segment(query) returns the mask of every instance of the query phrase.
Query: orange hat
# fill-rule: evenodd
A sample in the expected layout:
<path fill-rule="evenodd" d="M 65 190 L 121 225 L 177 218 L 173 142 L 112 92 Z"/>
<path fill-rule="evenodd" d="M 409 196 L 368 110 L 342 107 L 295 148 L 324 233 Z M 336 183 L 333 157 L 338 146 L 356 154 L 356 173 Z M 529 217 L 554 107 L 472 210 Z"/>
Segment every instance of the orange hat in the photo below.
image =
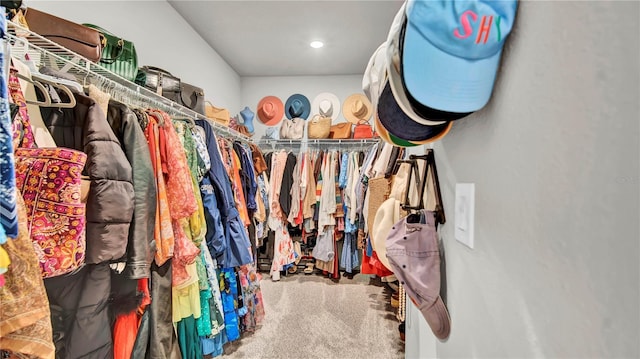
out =
<path fill-rule="evenodd" d="M 284 114 L 284 106 L 282 102 L 278 97 L 274 96 L 266 96 L 260 100 L 257 106 L 257 111 L 259 120 L 264 124 L 268 126 L 274 126 L 278 124 L 283 118 Z"/>

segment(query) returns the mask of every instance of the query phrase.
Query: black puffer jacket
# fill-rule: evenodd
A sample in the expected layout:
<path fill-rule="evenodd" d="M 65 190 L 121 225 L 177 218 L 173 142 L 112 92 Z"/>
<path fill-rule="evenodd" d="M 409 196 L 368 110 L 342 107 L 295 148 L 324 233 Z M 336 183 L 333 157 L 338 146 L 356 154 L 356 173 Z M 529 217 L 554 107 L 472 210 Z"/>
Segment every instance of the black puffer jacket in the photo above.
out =
<path fill-rule="evenodd" d="M 149 267 L 155 251 L 153 237 L 155 225 L 156 203 L 156 190 L 154 173 L 148 146 L 145 136 L 138 122 L 136 114 L 124 104 L 111 100 L 108 107 L 107 120 L 120 142 L 133 171 L 133 184 L 135 193 L 134 204 L 134 212 L 129 233 L 129 240 L 127 250 L 127 263 L 125 273 L 130 279 L 148 278 L 150 274 Z"/>
<path fill-rule="evenodd" d="M 41 112 L 44 121 L 58 146 L 71 148 L 88 154 L 83 174 L 90 176 L 91 181 L 86 208 L 86 238 L 87 242 L 86 255 L 86 263 L 91 264 L 119 260 L 124 256 L 127 248 L 129 230 L 134 208 L 134 193 L 132 177 L 132 168 L 108 122 L 105 115 L 94 100 L 82 94 L 74 94 L 77 105 L 73 108 L 42 108 Z"/>

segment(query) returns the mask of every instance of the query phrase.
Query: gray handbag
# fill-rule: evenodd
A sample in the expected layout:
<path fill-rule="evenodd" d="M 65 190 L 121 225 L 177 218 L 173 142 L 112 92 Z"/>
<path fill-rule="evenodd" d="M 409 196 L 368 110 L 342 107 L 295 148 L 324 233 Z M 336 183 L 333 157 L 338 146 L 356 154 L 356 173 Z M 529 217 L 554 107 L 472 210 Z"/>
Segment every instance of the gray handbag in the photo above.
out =
<path fill-rule="evenodd" d="M 205 103 L 204 92 L 202 88 L 183 82 L 177 77 L 173 75 L 169 72 L 160 68 L 151 66 L 144 66 L 138 70 L 135 82 L 162 96 L 171 100 L 176 103 L 186 107 L 205 116 Z"/>

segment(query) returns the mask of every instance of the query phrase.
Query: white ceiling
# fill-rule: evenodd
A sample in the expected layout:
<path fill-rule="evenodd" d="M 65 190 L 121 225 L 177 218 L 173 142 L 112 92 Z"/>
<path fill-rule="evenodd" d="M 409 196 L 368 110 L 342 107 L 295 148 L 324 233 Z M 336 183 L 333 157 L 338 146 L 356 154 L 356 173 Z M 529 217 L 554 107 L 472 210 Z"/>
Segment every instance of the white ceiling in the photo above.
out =
<path fill-rule="evenodd" d="M 386 39 L 389 28 L 395 14 L 404 2 L 399 0 L 386 0 L 334 1 L 324 0 L 272 1 L 268 0 L 254 1 L 184 1 L 174 0 L 169 2 L 174 8 L 226 61 L 241 76 L 341 75 L 363 73 L 370 57 L 378 46 Z M 322 40 L 326 45 L 320 49 L 313 49 L 308 44 L 313 40 Z"/>

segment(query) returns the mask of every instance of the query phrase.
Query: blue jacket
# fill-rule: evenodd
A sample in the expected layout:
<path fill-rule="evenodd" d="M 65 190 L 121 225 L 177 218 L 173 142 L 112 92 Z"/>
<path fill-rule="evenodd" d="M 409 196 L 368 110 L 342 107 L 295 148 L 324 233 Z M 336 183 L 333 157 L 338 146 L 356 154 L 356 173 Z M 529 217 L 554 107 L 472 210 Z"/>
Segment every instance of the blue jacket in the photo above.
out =
<path fill-rule="evenodd" d="M 218 146 L 212 126 L 205 120 L 196 120 L 196 124 L 204 129 L 206 137 L 206 143 L 211 162 L 211 167 L 201 183 L 201 190 L 207 225 L 206 241 L 212 256 L 217 259 L 219 267 L 229 268 L 243 265 L 254 262 L 250 250 L 251 246 L 247 231 L 243 224 L 236 206 L 230 180 L 226 171 L 217 147 Z M 209 186 L 214 187 L 212 192 Z"/>

